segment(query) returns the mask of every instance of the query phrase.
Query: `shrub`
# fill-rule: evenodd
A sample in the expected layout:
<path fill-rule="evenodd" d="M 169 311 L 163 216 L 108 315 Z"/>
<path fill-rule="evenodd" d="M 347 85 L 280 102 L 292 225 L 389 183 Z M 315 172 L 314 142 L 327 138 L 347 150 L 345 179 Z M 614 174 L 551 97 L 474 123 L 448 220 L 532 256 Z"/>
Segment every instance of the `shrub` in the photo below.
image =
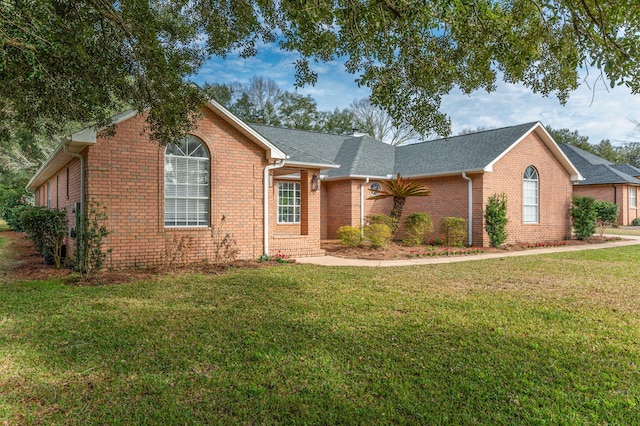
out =
<path fill-rule="evenodd" d="M 36 207 L 28 206 L 23 208 L 20 217 L 20 223 L 27 234 L 32 240 L 37 250 L 47 258 L 51 258 L 58 269 L 61 268 L 62 249 L 64 241 L 68 228 L 66 212 L 62 210 L 52 209 L 48 209 L 44 207 Z"/>
<path fill-rule="evenodd" d="M 101 203 L 92 200 L 87 204 L 85 209 L 86 213 L 79 216 L 79 222 L 78 245 L 76 251 L 76 269 L 82 274 L 88 274 L 101 269 L 108 252 L 103 251 L 102 247 L 104 240 L 109 233 L 104 223 L 108 218 L 107 208 Z"/>
<path fill-rule="evenodd" d="M 349 247 L 355 247 L 360 244 L 362 239 L 361 235 L 361 231 L 359 227 L 353 227 L 346 225 L 348 226 L 343 226 L 338 229 L 337 235 L 341 243 L 342 244 Z"/>
<path fill-rule="evenodd" d="M 404 221 L 405 230 L 407 237 L 404 241 L 405 244 L 413 246 L 423 244 L 426 234 L 433 232 L 433 224 L 431 218 L 428 214 L 416 212 L 418 213 L 413 213 L 406 217 Z"/>
<path fill-rule="evenodd" d="M 631 223 L 632 226 L 640 226 L 640 218 L 635 218 Z"/>
<path fill-rule="evenodd" d="M 618 216 L 619 206 L 614 203 L 605 201 L 598 201 L 595 203 L 596 217 L 596 226 L 598 229 L 601 239 L 603 236 L 606 229 L 612 226 L 616 223 Z"/>
<path fill-rule="evenodd" d="M 385 224 L 373 224 L 365 227 L 364 232 L 365 237 L 371 242 L 371 247 L 376 248 L 386 248 L 391 238 L 392 234 L 391 228 Z"/>
<path fill-rule="evenodd" d="M 441 231 L 444 235 L 445 245 L 459 247 L 463 246 L 464 240 L 467 235 L 467 222 L 465 219 L 456 217 L 445 217 L 441 219 Z"/>
<path fill-rule="evenodd" d="M 387 225 L 392 231 L 397 227 L 397 221 L 396 219 L 384 214 L 376 214 L 367 216 L 368 225 L 381 224 Z"/>
<path fill-rule="evenodd" d="M 26 195 L 23 190 L 9 189 L 4 189 L 4 187 L 0 196 L 0 217 L 4 219 L 10 228 L 18 232 L 23 232 L 25 231 L 21 224 L 20 215 L 24 207 L 29 204 L 24 200 Z"/>
<path fill-rule="evenodd" d="M 587 240 L 595 233 L 597 213 L 595 205 L 596 205 L 596 201 L 593 197 L 587 196 L 573 196 L 570 210 L 570 214 L 573 222 L 573 226 L 576 238 L 580 240 Z"/>
<path fill-rule="evenodd" d="M 491 195 L 488 200 L 484 215 L 485 221 L 485 227 L 490 239 L 490 247 L 497 247 L 505 243 L 506 239 L 507 239 L 506 226 L 508 222 L 507 215 L 507 198 L 505 193 Z"/>

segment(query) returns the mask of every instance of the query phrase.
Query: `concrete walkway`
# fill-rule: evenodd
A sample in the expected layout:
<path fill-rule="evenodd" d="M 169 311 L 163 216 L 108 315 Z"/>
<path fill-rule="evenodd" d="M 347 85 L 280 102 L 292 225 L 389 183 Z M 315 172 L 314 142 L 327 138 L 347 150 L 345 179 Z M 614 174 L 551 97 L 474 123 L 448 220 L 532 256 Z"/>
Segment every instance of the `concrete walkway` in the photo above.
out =
<path fill-rule="evenodd" d="M 326 266 L 349 266 L 382 267 L 409 266 L 451 263 L 500 258 L 524 256 L 543 254 L 612 248 L 636 245 L 640 245 L 640 236 L 624 235 L 604 235 L 607 237 L 618 237 L 623 238 L 623 240 L 599 244 L 591 244 L 543 248 L 509 252 L 490 253 L 461 256 L 438 256 L 408 259 L 390 260 L 353 259 L 330 256 L 308 257 L 295 259 L 296 263 L 305 264 L 312 264 Z"/>

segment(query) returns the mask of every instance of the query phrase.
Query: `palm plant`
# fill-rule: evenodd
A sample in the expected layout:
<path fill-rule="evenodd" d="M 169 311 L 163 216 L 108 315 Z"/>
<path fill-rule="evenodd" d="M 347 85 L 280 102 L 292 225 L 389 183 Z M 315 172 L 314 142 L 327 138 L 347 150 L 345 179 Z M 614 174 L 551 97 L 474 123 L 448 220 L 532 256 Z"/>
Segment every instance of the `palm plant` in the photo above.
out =
<path fill-rule="evenodd" d="M 370 190 L 374 194 L 368 199 L 379 200 L 377 199 L 393 198 L 393 205 L 390 216 L 393 220 L 392 233 L 394 235 L 398 228 L 405 204 L 408 197 L 423 196 L 427 196 L 431 193 L 430 189 L 423 184 L 407 179 L 403 179 L 398 172 L 396 179 L 386 182 L 387 190 Z"/>

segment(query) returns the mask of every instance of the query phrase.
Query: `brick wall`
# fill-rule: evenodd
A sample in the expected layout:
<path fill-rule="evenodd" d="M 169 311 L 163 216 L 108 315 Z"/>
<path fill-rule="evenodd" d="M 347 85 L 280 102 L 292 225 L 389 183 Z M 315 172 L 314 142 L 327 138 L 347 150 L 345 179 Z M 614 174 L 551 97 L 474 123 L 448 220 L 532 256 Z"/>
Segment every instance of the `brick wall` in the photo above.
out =
<path fill-rule="evenodd" d="M 86 159 L 86 199 L 97 201 L 107 208 L 109 217 L 106 226 L 110 233 L 105 242 L 105 249 L 112 249 L 107 259 L 107 267 L 113 269 L 143 267 L 163 263 L 165 247 L 173 247 L 174 238 L 190 237 L 192 244 L 189 261 L 207 261 L 214 250 L 210 227 L 186 228 L 164 228 L 164 149 L 149 140 L 148 135 L 143 133 L 144 117 L 136 116 L 119 124 L 113 137 L 99 137 L 97 144 L 82 151 Z M 263 253 L 263 170 L 267 163 L 265 151 L 212 112 L 206 110 L 204 116 L 192 133 L 203 141 L 209 149 L 211 161 L 210 185 L 211 189 L 210 212 L 211 224 L 216 225 L 222 216 L 226 217 L 225 231 L 233 234 L 239 248 L 239 258 L 249 259 L 256 258 Z M 319 240 L 320 228 L 320 193 L 310 190 L 309 184 L 305 182 L 306 235 L 301 235 L 300 225 L 294 230 L 295 238 L 272 238 L 272 245 L 277 240 L 276 248 L 289 255 L 320 254 Z M 74 219 L 71 209 L 80 197 L 79 174 L 79 160 L 74 159 L 48 181 L 60 184 L 60 207 L 67 209 L 71 227 Z M 47 196 L 46 183 L 35 191 L 38 205 L 46 205 Z M 69 167 L 70 188 L 68 199 L 66 193 L 66 167 Z M 270 200 L 270 212 L 275 212 L 276 201 L 273 195 Z M 313 173 L 304 171 L 300 174 L 306 182 Z M 71 254 L 74 249 L 74 240 L 68 239 Z M 51 198 L 57 200 L 57 193 Z"/>
<path fill-rule="evenodd" d="M 568 211 L 571 203 L 572 187 L 569 174 L 555 158 L 553 154 L 536 134 L 532 133 L 517 145 L 506 155 L 495 164 L 492 173 L 486 173 L 484 177 L 483 199 L 485 204 L 491 194 L 503 192 L 507 194 L 508 202 L 508 214 L 509 222 L 507 226 L 508 238 L 507 243 L 526 242 L 541 242 L 562 240 L 571 236 L 571 225 Z M 536 167 L 539 177 L 539 223 L 531 224 L 523 222 L 523 173 L 528 166 Z M 483 241 L 486 246 L 489 241 L 488 236 L 485 231 Z"/>

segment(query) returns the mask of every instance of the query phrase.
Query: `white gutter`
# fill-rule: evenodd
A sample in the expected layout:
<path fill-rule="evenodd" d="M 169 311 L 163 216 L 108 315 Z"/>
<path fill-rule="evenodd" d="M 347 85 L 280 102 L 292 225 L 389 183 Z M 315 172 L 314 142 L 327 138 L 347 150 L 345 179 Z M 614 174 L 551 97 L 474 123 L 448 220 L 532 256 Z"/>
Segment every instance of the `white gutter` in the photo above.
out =
<path fill-rule="evenodd" d="M 285 165 L 285 161 L 286 160 L 282 159 L 277 161 L 272 164 L 265 166 L 263 174 L 263 239 L 264 255 L 269 256 L 269 185 L 269 176 L 271 170 L 283 167 Z"/>
<path fill-rule="evenodd" d="M 468 181 L 468 244 L 470 247 L 473 243 L 473 211 L 472 206 L 473 198 L 472 194 L 473 184 L 472 179 L 467 176 L 465 172 L 462 172 L 462 178 Z"/>
<path fill-rule="evenodd" d="M 360 222 L 361 234 L 361 238 L 364 238 L 364 212 L 365 208 L 364 203 L 364 190 L 365 186 L 369 183 L 369 177 L 365 177 L 365 181 L 360 187 Z"/>

